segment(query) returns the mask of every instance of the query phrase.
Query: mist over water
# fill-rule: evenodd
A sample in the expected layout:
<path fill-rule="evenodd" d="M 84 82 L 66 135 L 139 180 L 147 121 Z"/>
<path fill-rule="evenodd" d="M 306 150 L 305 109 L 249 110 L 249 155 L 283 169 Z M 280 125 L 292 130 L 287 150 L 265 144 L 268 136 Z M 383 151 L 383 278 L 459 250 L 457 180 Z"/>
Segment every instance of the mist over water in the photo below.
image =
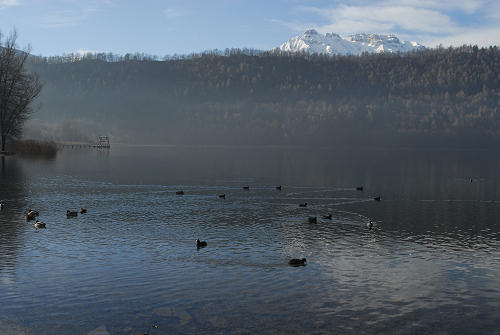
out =
<path fill-rule="evenodd" d="M 423 150 L 284 147 L 176 147 L 113 146 L 110 151 L 65 149 L 53 160 L 35 160 L 12 156 L 1 158 L 0 199 L 5 205 L 0 217 L 0 333 L 85 334 L 103 325 L 111 334 L 218 333 L 437 333 L 498 333 L 500 309 L 500 177 L 500 156 L 496 150 Z M 39 210 L 48 228 L 36 231 L 31 223 L 24 222 L 24 212 L 29 208 Z M 307 258 L 307 267 L 291 267 L 286 264 L 292 258 Z M 65 212 L 86 207 L 89 212 L 67 220 Z M 209 242 L 206 248 L 196 250 L 196 238 Z M 374 220 L 374 230 L 366 229 L 367 220 Z M 317 215 L 317 225 L 306 222 Z M 331 212 L 332 220 L 321 218 Z M 307 202 L 305 209 L 297 204 Z"/>

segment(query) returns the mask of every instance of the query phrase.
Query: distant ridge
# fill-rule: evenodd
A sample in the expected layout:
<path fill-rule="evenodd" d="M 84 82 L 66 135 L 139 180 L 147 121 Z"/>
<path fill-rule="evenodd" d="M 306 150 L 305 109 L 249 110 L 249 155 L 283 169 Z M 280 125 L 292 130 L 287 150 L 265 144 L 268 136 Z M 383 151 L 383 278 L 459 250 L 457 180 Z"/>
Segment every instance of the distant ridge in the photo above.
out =
<path fill-rule="evenodd" d="M 315 29 L 311 29 L 304 32 L 302 35 L 294 37 L 284 43 L 277 49 L 287 52 L 303 52 L 333 55 L 337 54 L 342 55 L 359 55 L 364 52 L 373 53 L 388 53 L 407 52 L 415 50 L 422 50 L 426 47 L 415 42 L 407 41 L 401 41 L 393 34 L 384 35 L 369 33 L 371 34 L 362 33 L 348 36 L 344 38 L 337 34 L 333 33 L 320 34 Z"/>

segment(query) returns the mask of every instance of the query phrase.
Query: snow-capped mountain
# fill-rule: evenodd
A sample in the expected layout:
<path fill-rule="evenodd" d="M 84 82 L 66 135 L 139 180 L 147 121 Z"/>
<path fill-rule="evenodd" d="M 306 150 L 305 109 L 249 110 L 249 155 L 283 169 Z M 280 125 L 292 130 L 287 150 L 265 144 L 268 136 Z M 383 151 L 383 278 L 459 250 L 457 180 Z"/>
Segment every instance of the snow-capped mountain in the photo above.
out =
<path fill-rule="evenodd" d="M 278 49 L 282 51 L 293 52 L 305 51 L 312 54 L 313 53 L 333 55 L 333 54 L 350 55 L 359 55 L 364 52 L 375 53 L 390 52 L 388 53 L 405 52 L 424 49 L 426 47 L 415 42 L 405 41 L 400 41 L 395 35 L 363 34 L 365 33 L 352 35 L 343 38 L 337 34 L 333 33 L 320 34 L 316 30 L 312 29 L 306 31 L 301 35 L 293 38 L 281 45 Z"/>

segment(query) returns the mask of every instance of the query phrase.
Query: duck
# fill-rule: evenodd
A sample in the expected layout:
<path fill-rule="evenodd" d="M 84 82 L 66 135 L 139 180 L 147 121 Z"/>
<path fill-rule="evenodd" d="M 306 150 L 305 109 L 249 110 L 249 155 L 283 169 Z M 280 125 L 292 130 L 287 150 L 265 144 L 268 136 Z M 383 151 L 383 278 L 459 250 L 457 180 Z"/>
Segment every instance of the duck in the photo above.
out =
<path fill-rule="evenodd" d="M 379 196 L 375 197 L 372 199 L 378 202 L 382 201 L 381 200 L 381 197 Z"/>
<path fill-rule="evenodd" d="M 299 204 L 299 207 L 307 207 L 307 202 Z"/>
<path fill-rule="evenodd" d="M 47 227 L 46 226 L 46 224 L 38 220 L 37 219 L 34 225 L 34 227 L 38 229 L 43 228 Z"/>
<path fill-rule="evenodd" d="M 83 208 L 80 208 L 80 214 L 82 214 L 87 213 L 87 209 Z"/>
<path fill-rule="evenodd" d="M 368 226 L 366 227 L 370 230 L 372 230 L 373 226 L 373 223 L 370 219 L 369 221 L 366 226 Z"/>
<path fill-rule="evenodd" d="M 244 190 L 248 190 L 251 188 L 248 186 L 244 186 L 243 188 Z"/>
<path fill-rule="evenodd" d="M 275 187 L 277 188 L 276 189 L 280 191 L 282 190 L 282 186 L 280 185 Z"/>
<path fill-rule="evenodd" d="M 197 238 L 196 243 L 197 248 L 202 248 L 207 246 L 207 242 L 205 241 L 201 241 L 198 239 Z"/>
<path fill-rule="evenodd" d="M 30 221 L 34 219 L 38 216 L 39 216 L 39 212 L 38 211 L 30 210 L 32 209 L 28 210 L 28 211 L 26 215 L 26 221 Z"/>
<path fill-rule="evenodd" d="M 184 195 L 184 191 L 180 190 L 181 191 L 176 191 L 176 195 Z"/>
<path fill-rule="evenodd" d="M 331 220 L 332 218 L 332 214 L 327 214 L 329 215 L 325 215 L 324 214 L 323 219 L 326 219 Z"/>
<path fill-rule="evenodd" d="M 355 190 L 359 191 L 363 191 L 363 186 L 360 186 L 355 188 L 357 189 Z"/>
<path fill-rule="evenodd" d="M 288 263 L 289 265 L 294 266 L 301 266 L 306 265 L 306 258 L 301 258 L 303 259 L 291 259 Z"/>
<path fill-rule="evenodd" d="M 68 218 L 71 217 L 75 217 L 79 214 L 78 213 L 77 211 L 73 211 L 67 210 L 67 214 L 66 212 Z"/>
<path fill-rule="evenodd" d="M 219 198 L 221 198 L 225 199 L 226 195 L 225 194 L 221 194 L 220 193 Z"/>
<path fill-rule="evenodd" d="M 308 223 L 317 223 L 317 217 L 309 217 L 308 219 Z"/>
<path fill-rule="evenodd" d="M 0 203 L 0 210 L 3 210 L 4 206 L 3 203 Z"/>

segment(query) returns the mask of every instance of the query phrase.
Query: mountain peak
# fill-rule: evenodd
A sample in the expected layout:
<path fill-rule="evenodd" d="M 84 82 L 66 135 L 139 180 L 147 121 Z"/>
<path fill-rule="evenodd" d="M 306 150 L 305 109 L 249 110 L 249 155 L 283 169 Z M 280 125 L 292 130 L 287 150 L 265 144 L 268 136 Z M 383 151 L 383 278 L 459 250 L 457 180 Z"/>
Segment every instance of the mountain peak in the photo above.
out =
<path fill-rule="evenodd" d="M 282 51 L 293 52 L 298 52 L 305 51 L 309 53 L 315 53 L 333 55 L 333 54 L 350 55 L 359 55 L 364 52 L 373 53 L 380 53 L 384 52 L 389 53 L 406 52 L 425 49 L 425 46 L 421 45 L 416 42 L 404 41 L 400 41 L 396 35 L 392 34 L 359 33 L 347 36 L 344 38 L 335 33 L 329 33 L 323 34 L 319 33 L 314 29 L 310 29 L 305 31 L 302 35 L 294 37 L 283 44 L 278 48 Z"/>
<path fill-rule="evenodd" d="M 308 29 L 310 30 L 306 30 L 303 35 L 304 36 L 311 35 L 309 36 L 318 35 L 320 34 L 314 29 Z"/>

